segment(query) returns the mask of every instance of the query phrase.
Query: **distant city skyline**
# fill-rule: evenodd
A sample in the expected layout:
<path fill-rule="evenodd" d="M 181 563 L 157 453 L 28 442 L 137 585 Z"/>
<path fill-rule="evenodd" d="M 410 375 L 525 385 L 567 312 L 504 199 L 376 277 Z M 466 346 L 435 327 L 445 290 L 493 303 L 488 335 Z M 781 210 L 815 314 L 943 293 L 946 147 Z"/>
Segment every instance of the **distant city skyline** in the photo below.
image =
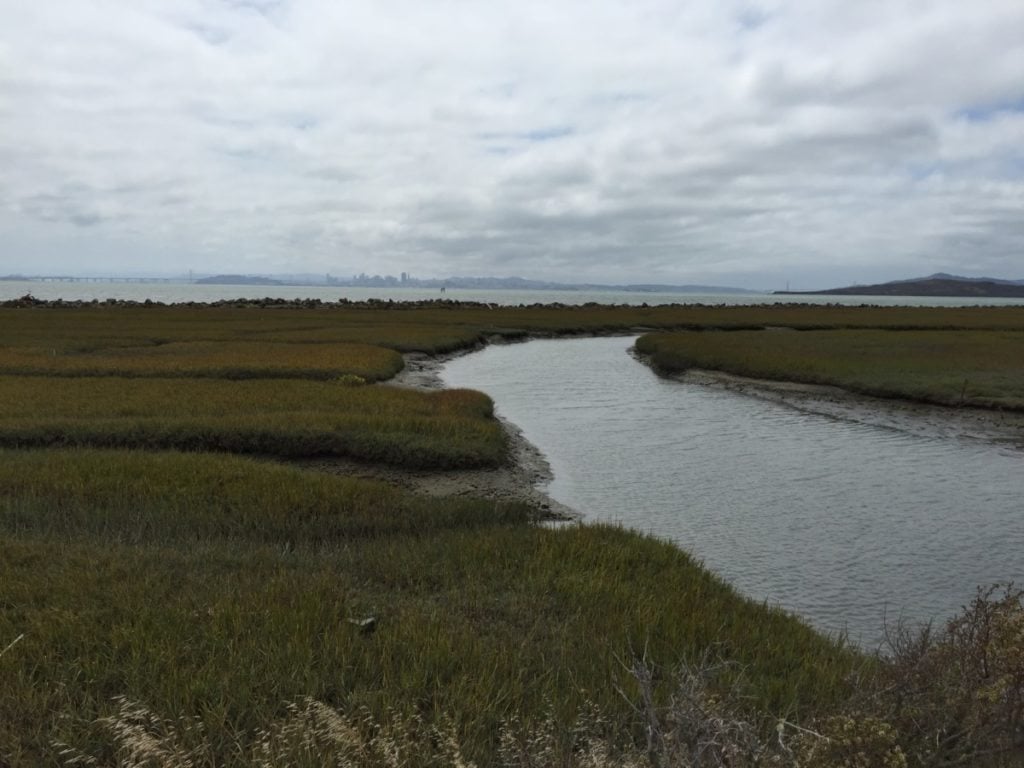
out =
<path fill-rule="evenodd" d="M 73 274 L 241 273 L 511 275 L 551 282 L 698 284 L 792 290 L 893 280 L 938 272 L 1018 278 L 1024 255 L 1024 78 L 1024 4 L 1010 0 L 939 0 L 922 5 L 830 0 L 763 0 L 495 2 L 477 4 L 304 0 L 106 4 L 88 0 L 5 4 L 0 53 L 0 273 Z"/>
<path fill-rule="evenodd" d="M 847 284 L 817 285 L 810 288 L 797 288 L 789 280 L 782 286 L 749 287 L 724 284 L 686 283 L 663 283 L 651 281 L 639 281 L 628 283 L 609 283 L 536 280 L 528 277 L 509 275 L 448 275 L 441 277 L 417 277 L 406 271 L 396 275 L 362 272 L 351 275 L 336 275 L 329 273 L 264 273 L 198 272 L 190 270 L 184 273 L 162 272 L 82 272 L 64 275 L 19 273 L 0 274 L 0 281 L 42 280 L 46 281 L 151 282 L 207 282 L 212 278 L 228 279 L 239 284 L 266 282 L 285 285 L 389 287 L 462 287 L 506 289 L 513 288 L 552 290 L 584 288 L 637 289 L 658 288 L 691 290 L 700 289 L 772 293 L 779 292 L 823 290 L 890 283 L 912 282 L 932 278 L 948 278 L 958 280 L 1024 284 L 1024 278 L 1015 280 L 1012 276 L 933 273 L 870 283 L 860 281 Z"/>

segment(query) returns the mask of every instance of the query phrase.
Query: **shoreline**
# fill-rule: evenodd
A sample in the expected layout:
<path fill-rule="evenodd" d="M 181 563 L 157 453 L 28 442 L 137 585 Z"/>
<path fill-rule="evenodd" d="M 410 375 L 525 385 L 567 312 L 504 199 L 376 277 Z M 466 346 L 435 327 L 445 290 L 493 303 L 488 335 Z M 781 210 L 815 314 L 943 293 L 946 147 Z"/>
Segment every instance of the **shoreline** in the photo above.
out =
<path fill-rule="evenodd" d="M 875 397 L 854 392 L 836 386 L 754 378 L 708 369 L 692 369 L 683 373 L 669 374 L 667 378 L 684 383 L 715 388 L 785 406 L 810 414 L 932 438 L 978 440 L 1024 451 L 1024 413 L 966 406 L 956 407 L 917 402 L 907 399 Z"/>
<path fill-rule="evenodd" d="M 550 466 L 544 454 L 526 438 L 516 425 L 500 416 L 496 416 L 506 435 L 509 447 L 509 462 L 504 466 L 493 469 L 414 470 L 365 463 L 339 458 L 321 458 L 300 460 L 293 463 L 306 469 L 378 480 L 429 496 L 473 496 L 501 502 L 523 502 L 536 510 L 539 520 L 546 523 L 562 523 L 579 522 L 584 518 L 582 513 L 552 499 L 543 489 L 553 478 Z M 396 376 L 380 385 L 431 391 L 445 388 L 439 372 L 449 360 L 484 349 L 485 344 L 435 356 L 424 353 L 405 353 L 405 367 Z"/>
<path fill-rule="evenodd" d="M 1024 412 L 972 406 L 950 406 L 896 397 L 881 397 L 859 393 L 837 386 L 786 380 L 755 378 L 712 369 L 692 368 L 685 371 L 672 373 L 661 370 L 633 347 L 628 353 L 660 377 L 682 383 L 713 388 L 789 407 L 805 413 L 931 438 L 978 440 L 997 445 L 1005 445 L 1015 450 L 1024 450 Z"/>

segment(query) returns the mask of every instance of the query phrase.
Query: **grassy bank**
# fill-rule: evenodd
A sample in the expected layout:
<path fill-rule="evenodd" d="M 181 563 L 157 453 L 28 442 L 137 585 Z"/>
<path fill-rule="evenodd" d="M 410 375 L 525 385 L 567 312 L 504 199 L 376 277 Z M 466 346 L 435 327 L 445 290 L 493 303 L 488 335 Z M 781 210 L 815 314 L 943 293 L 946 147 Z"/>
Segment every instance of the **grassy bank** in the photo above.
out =
<path fill-rule="evenodd" d="M 128 377 L 176 377 L 237 379 L 298 378 L 327 380 L 346 376 L 357 376 L 367 381 L 379 381 L 393 377 L 403 366 L 401 355 L 393 350 L 362 344 L 343 343 L 323 344 L 240 341 L 172 342 L 142 346 L 122 346 L 116 343 L 96 348 L 74 349 L 19 347 L 0 349 L 0 372 L 10 375 L 89 377 L 115 376 Z"/>
<path fill-rule="evenodd" d="M 1024 333 L 992 331 L 886 331 L 863 329 L 858 330 L 787 332 L 783 330 L 727 333 L 683 332 L 644 335 L 635 346 L 658 370 L 676 374 L 692 368 L 716 370 L 751 377 L 837 386 L 858 393 L 949 405 L 1024 410 Z"/>
<path fill-rule="evenodd" d="M 338 456 L 416 468 L 439 468 L 497 466 L 505 459 L 505 435 L 492 414 L 493 403 L 482 393 L 460 390 L 427 393 L 380 386 L 349 386 L 344 383 L 295 380 L 122 379 L 117 377 L 89 378 L 0 376 L 0 445 L 11 447 L 82 446 L 223 451 L 284 457 Z"/>
<path fill-rule="evenodd" d="M 752 700 L 772 711 L 796 713 L 819 709 L 839 697 L 853 658 L 802 624 L 776 611 L 747 602 L 673 546 L 610 527 L 538 528 L 527 523 L 527 509 L 485 502 L 418 498 L 375 483 L 329 477 L 227 456 L 45 450 L 0 454 L 0 582 L 5 586 L 0 638 L 26 637 L 0 659 L 0 743 L 14 765 L 52 762 L 54 738 L 109 757 L 109 740 L 93 720 L 116 710 L 115 695 L 143 701 L 158 712 L 199 717 L 220 765 L 240 764 L 235 745 L 282 714 L 286 702 L 309 696 L 349 710 L 362 705 L 383 719 L 390 709 L 432 720 L 444 711 L 473 757 L 486 764 L 493 758 L 499 721 L 515 716 L 539 720 L 550 706 L 566 728 L 590 700 L 628 725 L 628 707 L 611 686 L 624 676 L 617 662 L 642 649 L 669 665 L 716 647 L 746 669 Z M 377 631 L 365 635 L 348 619 L 377 616 Z"/>

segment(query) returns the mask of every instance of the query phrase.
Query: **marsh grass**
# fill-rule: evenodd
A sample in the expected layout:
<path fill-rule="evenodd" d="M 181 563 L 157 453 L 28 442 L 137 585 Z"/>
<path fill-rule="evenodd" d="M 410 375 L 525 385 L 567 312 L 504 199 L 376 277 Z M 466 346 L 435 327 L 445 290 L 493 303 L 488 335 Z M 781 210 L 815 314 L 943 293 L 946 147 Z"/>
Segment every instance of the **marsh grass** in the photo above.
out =
<path fill-rule="evenodd" d="M 288 547 L 329 545 L 361 538 L 432 532 L 444 529 L 527 522 L 532 514 L 524 505 L 450 499 L 443 506 L 380 482 L 304 471 L 287 466 L 226 455 L 100 451 L 33 451 L 0 451 L 0 519 L 4 530 L 43 535 L 52 540 L 75 541 L 82 537 L 97 537 L 109 542 L 163 544 L 220 539 L 275 544 Z"/>
<path fill-rule="evenodd" d="M 116 345 L 86 350 L 28 347 L 0 348 L 0 374 L 10 375 L 156 377 L 195 377 L 232 379 L 281 378 L 331 379 L 344 375 L 355 375 L 372 382 L 392 378 L 403 366 L 401 356 L 393 350 L 363 344 L 343 343 L 317 344 L 241 341 L 201 341 L 129 346 Z"/>
<path fill-rule="evenodd" d="M 379 719 L 393 711 L 433 725 L 448 717 L 470 757 L 485 765 L 493 763 L 500 723 L 513 715 L 532 723 L 550 709 L 567 725 L 589 700 L 619 718 L 629 710 L 610 683 L 621 671 L 616 660 L 643 646 L 670 665 L 714 645 L 749 669 L 751 697 L 771 711 L 801 712 L 836 700 L 856 656 L 780 611 L 749 602 L 670 544 L 612 527 L 592 526 L 553 530 L 528 525 L 524 508 L 477 501 L 417 498 L 374 483 L 346 481 L 230 457 L 45 450 L 3 456 L 3 513 L 0 517 L 0 584 L 4 585 L 0 638 L 26 637 L 0 659 L 0 743 L 12 763 L 52 763 L 54 740 L 109 758 L 109 737 L 94 721 L 116 713 L 115 696 L 144 701 L 157 712 L 199 717 L 217 765 L 246 765 L 234 750 L 239 738 L 275 721 L 285 703 L 307 696 L 352 711 L 364 707 Z M 376 631 L 367 635 L 348 620 L 376 616 Z"/>
<path fill-rule="evenodd" d="M 51 307 L 27 309 L 0 308 L 0 347 L 27 347 L 51 353 L 93 353 L 112 348 L 156 346 L 177 342 L 230 341 L 254 341 L 270 343 L 359 343 L 399 350 L 435 353 L 470 347 L 491 335 L 518 337 L 525 333 L 547 334 L 624 332 L 636 327 L 740 330 L 777 326 L 805 329 L 875 328 L 902 329 L 1024 330 L 1024 307 L 861 307 L 806 305 L 615 307 L 592 305 L 482 308 L 462 305 L 408 306 L 383 304 L 375 308 L 348 308 L 284 309 L 187 306 L 161 307 Z"/>
<path fill-rule="evenodd" d="M 720 333 L 684 332 L 644 335 L 635 346 L 657 369 L 674 374 L 692 368 L 718 370 L 750 377 L 832 385 L 863 394 L 910 399 L 944 405 L 959 405 L 1024 410 L 1024 333 L 1000 331 L 888 331 L 862 330 L 789 332 L 775 331 Z"/>
<path fill-rule="evenodd" d="M 293 380 L 236 381 L 193 379 L 22 377 L 0 377 L 0 445 L 11 447 L 77 446 L 218 451 L 291 457 L 332 455 L 418 468 L 498 466 L 506 457 L 505 434 L 493 416 L 493 403 L 483 394 L 466 390 L 420 392 L 384 386 L 350 386 L 346 381 L 328 382 Z"/>
<path fill-rule="evenodd" d="M 942 328 L 1024 329 L 1024 313 L 1016 309 L 926 310 L 813 307 L 498 308 L 456 306 L 296 309 L 249 307 L 111 307 L 0 309 L 0 359 L 54 358 L 103 360 L 107 370 L 136 376 L 0 376 L 0 443 L 19 448 L 0 452 L 0 760 L 13 766 L 58 764 L 61 741 L 102 765 L 118 765 L 110 723 L 149 726 L 205 765 L 250 766 L 257 756 L 241 747 L 249 737 L 295 721 L 291 701 L 359 715 L 364 742 L 394 723 L 416 723 L 408 766 L 438 764 L 437 746 L 450 737 L 459 746 L 458 759 L 491 766 L 509 754 L 501 724 L 519 722 L 533 758 L 573 765 L 572 725 L 582 710 L 596 706 L 615 743 L 643 744 L 647 728 L 633 707 L 646 696 L 656 708 L 672 702 L 674 682 L 656 670 L 642 686 L 619 663 L 643 650 L 669 670 L 714 652 L 730 662 L 708 692 L 707 704 L 736 687 L 742 670 L 744 705 L 796 721 L 829 713 L 849 696 L 851 675 L 871 662 L 777 609 L 747 601 L 673 545 L 614 527 L 581 525 L 553 530 L 531 525 L 527 508 L 481 500 L 421 498 L 376 483 L 329 477 L 226 452 L 287 456 L 332 454 L 415 467 L 493 466 L 505 459 L 505 443 L 488 397 L 468 391 L 418 393 L 356 381 L 377 376 L 399 351 L 440 351 L 475 345 L 492 335 L 515 339 L 530 334 L 622 332 L 634 327 L 726 329 L 736 332 L 691 334 L 712 340 L 817 335 L 743 332 L 744 328 L 929 328 L 920 340 L 942 341 Z M 290 376 L 234 381 L 197 375 L 225 376 L 239 367 L 262 377 L 276 365 Z M 187 376 L 139 378 L 175 359 Z M 120 445 L 146 451 L 52 447 Z M 302 380 L 330 369 L 335 381 Z M 368 360 L 366 377 L 351 364 Z M 373 633 L 357 622 L 375 617 Z"/>

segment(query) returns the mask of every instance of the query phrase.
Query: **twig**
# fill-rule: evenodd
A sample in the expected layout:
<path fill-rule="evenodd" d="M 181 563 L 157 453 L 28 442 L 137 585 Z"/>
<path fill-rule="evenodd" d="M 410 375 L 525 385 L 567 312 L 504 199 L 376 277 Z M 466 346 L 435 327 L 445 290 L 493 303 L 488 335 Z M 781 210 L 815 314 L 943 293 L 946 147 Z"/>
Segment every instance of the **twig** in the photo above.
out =
<path fill-rule="evenodd" d="M 24 632 L 18 636 L 2 650 L 0 650 L 0 656 L 2 656 L 12 649 L 13 647 L 25 637 Z"/>
<path fill-rule="evenodd" d="M 778 722 L 778 726 L 786 726 L 800 732 L 805 733 L 826 741 L 831 741 L 831 739 L 825 735 L 804 727 L 795 724 L 780 718 Z"/>

